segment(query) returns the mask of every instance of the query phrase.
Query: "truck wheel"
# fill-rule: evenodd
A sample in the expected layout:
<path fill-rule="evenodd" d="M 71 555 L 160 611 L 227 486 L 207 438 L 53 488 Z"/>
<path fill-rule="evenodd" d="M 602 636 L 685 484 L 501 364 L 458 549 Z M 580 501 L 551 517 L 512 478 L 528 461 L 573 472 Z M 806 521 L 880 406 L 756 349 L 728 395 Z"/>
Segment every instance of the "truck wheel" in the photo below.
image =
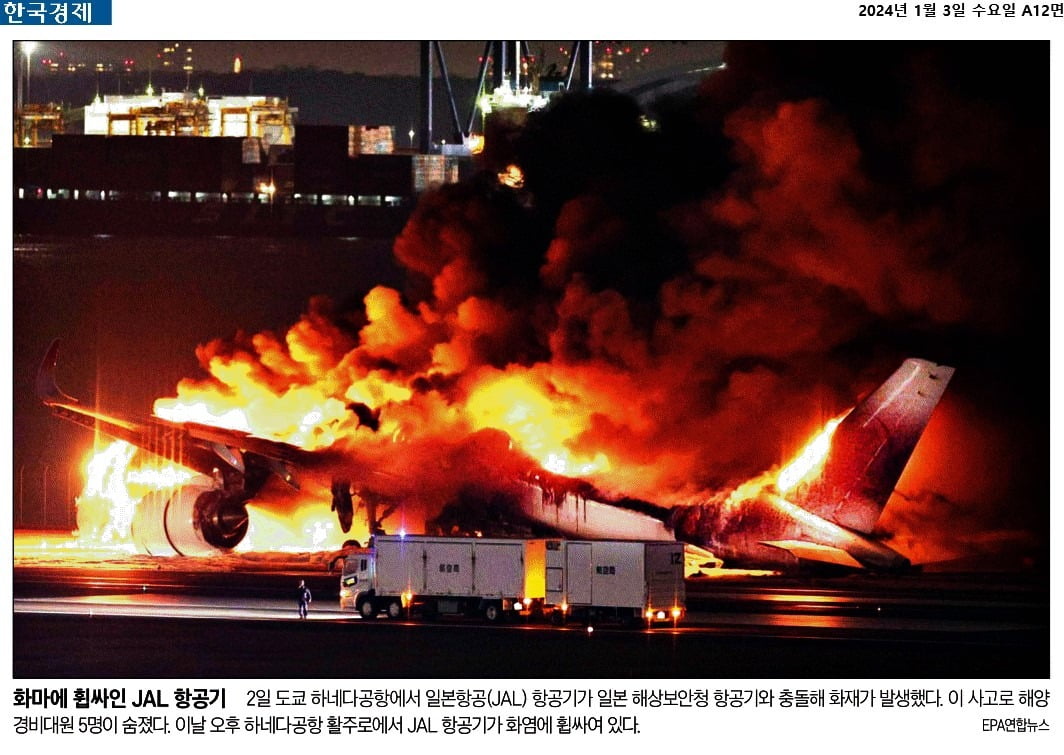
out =
<path fill-rule="evenodd" d="M 501 608 L 495 603 L 489 603 L 484 609 L 484 617 L 487 622 L 491 623 L 495 623 L 499 621 L 501 614 Z"/>
<path fill-rule="evenodd" d="M 377 612 L 372 598 L 367 597 L 362 599 L 358 606 L 359 615 L 364 619 L 375 619 L 377 615 Z"/>
<path fill-rule="evenodd" d="M 401 602 L 397 599 L 393 599 L 388 602 L 386 610 L 387 614 L 390 619 L 397 619 L 402 617 L 403 613 L 403 608 Z"/>

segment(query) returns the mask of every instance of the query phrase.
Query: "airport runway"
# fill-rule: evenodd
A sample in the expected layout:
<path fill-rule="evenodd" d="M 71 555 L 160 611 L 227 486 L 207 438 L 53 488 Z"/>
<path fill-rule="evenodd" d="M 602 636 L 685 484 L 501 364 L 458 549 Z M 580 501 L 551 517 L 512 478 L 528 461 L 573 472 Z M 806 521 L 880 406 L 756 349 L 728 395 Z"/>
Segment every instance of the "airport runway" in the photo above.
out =
<path fill-rule="evenodd" d="M 682 625 L 640 631 L 602 624 L 555 627 L 545 624 L 485 625 L 475 620 L 449 619 L 437 622 L 366 620 L 337 609 L 337 577 L 320 571 L 192 572 L 140 568 L 66 569 L 15 566 L 12 669 L 16 678 L 579 678 L 850 679 L 1049 678 L 1048 586 L 1037 579 L 1006 577 L 944 578 L 919 575 L 903 579 L 796 579 L 689 581 L 688 615 Z M 302 576 L 316 593 L 308 622 L 297 619 L 294 599 L 286 597 Z"/>

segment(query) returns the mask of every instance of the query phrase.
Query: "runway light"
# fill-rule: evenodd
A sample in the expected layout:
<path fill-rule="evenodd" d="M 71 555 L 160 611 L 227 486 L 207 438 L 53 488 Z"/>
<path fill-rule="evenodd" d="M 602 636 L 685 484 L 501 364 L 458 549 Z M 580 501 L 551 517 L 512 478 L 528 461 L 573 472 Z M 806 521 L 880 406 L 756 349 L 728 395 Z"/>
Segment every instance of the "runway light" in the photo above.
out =
<path fill-rule="evenodd" d="M 588 635 L 591 635 L 594 631 L 594 627 L 589 625 L 586 630 Z"/>

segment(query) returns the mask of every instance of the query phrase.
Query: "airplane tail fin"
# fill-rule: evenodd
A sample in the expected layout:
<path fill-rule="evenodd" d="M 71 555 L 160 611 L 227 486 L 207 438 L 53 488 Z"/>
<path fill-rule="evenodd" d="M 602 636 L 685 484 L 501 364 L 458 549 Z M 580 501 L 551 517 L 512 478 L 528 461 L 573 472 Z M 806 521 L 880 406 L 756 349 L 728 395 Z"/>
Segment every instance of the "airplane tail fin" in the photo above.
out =
<path fill-rule="evenodd" d="M 857 406 L 837 427 L 831 441 L 831 449 L 821 475 L 810 483 L 797 502 L 805 509 L 832 522 L 861 533 L 871 532 L 893 490 L 946 387 L 955 369 L 920 359 L 908 359 L 880 387 Z"/>

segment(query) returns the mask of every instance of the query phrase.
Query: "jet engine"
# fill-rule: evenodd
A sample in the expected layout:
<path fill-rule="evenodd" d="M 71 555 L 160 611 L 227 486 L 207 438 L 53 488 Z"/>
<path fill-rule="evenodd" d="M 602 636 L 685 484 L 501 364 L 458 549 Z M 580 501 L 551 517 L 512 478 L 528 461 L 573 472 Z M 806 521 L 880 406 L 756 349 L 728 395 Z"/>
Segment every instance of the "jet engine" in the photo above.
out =
<path fill-rule="evenodd" d="M 228 552 L 242 541 L 248 529 L 247 497 L 220 489 L 213 480 L 199 476 L 177 490 L 148 494 L 137 506 L 131 525 L 131 535 L 138 552 L 156 556 L 205 556 Z"/>

